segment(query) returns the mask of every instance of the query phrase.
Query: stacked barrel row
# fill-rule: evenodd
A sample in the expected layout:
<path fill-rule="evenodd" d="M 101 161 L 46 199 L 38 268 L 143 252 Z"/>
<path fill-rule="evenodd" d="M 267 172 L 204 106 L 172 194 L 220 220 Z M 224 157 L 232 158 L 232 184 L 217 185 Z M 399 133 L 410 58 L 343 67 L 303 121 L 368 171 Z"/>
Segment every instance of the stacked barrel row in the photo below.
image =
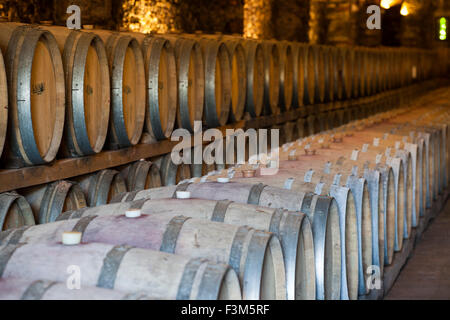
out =
<path fill-rule="evenodd" d="M 418 101 L 420 107 L 400 109 L 342 127 L 335 131 L 323 133 L 283 145 L 279 150 L 272 153 L 272 161 L 278 161 L 278 167 L 252 165 L 248 164 L 213 173 L 202 178 L 191 179 L 176 186 L 131 193 L 120 197 L 121 201 L 167 197 L 177 190 L 189 191 L 192 197 L 197 198 L 254 203 L 275 208 L 283 208 L 293 210 L 304 202 L 307 194 L 333 197 L 336 202 L 339 218 L 340 248 L 340 270 L 330 255 L 326 260 L 329 271 L 334 270 L 338 274 L 328 274 L 327 279 L 335 279 L 334 292 L 340 288 L 340 299 L 352 299 L 371 293 L 366 281 L 376 266 L 382 276 L 384 267 L 394 264 L 396 254 L 413 235 L 413 231 L 426 216 L 427 210 L 446 190 L 449 181 L 448 128 L 449 116 L 448 89 L 437 100 L 429 99 Z M 298 192 L 302 200 L 292 203 L 272 191 L 278 188 Z M 322 271 L 324 252 L 315 246 L 316 261 L 316 276 Z M 305 207 L 299 207 L 311 220 L 314 235 L 315 213 Z M 218 178 L 233 181 L 228 183 L 215 182 Z M 322 224 L 322 231 L 316 234 L 323 235 L 328 229 Z M 308 203 L 314 203 L 317 207 L 319 200 L 307 199 Z M 322 283 L 320 278 L 317 283 Z"/>
<path fill-rule="evenodd" d="M 167 154 L 114 168 L 107 169 L 83 176 L 74 177 L 64 181 L 58 181 L 47 184 L 4 193 L 0 195 L 1 206 L 0 211 L 0 228 L 4 230 L 31 224 L 52 222 L 63 212 L 79 209 L 89 206 L 96 206 L 109 203 L 117 194 L 176 184 L 189 178 L 206 176 L 208 172 L 225 169 L 226 164 L 205 164 L 185 164 L 175 165 L 171 159 L 171 155 Z M 408 102 L 399 100 L 401 96 L 415 97 L 423 88 L 414 86 L 405 93 L 403 88 L 400 92 L 387 93 L 366 103 L 349 108 L 345 114 L 343 109 L 332 110 L 321 114 L 313 114 L 305 119 L 301 118 L 296 121 L 287 122 L 279 127 L 280 131 L 280 143 L 292 141 L 298 138 L 302 138 L 324 130 L 333 128 L 376 112 L 387 110 L 393 106 Z M 235 136 L 232 140 L 224 138 L 224 153 L 231 153 L 231 148 L 236 148 Z M 192 149 L 190 154 L 194 155 L 196 150 Z M 248 160 L 248 149 L 244 159 Z M 212 148 L 214 143 L 205 147 Z M 228 162 L 237 160 L 233 158 Z M 241 131 L 236 130 L 236 134 Z"/>
<path fill-rule="evenodd" d="M 67 257 L 76 257 L 72 264 L 80 264 L 89 270 L 89 282 L 82 283 L 92 290 L 92 286 L 114 289 L 120 297 L 136 297 L 136 289 L 146 298 L 228 298 L 237 286 L 228 278 L 226 293 L 217 294 L 217 289 L 223 282 L 213 282 L 205 275 L 194 283 L 208 284 L 216 289 L 196 295 L 197 287 L 186 296 L 180 277 L 184 281 L 188 263 L 181 274 L 176 276 L 165 269 L 167 264 L 155 266 L 165 252 L 165 262 L 183 256 L 192 259 L 206 259 L 221 263 L 221 273 L 214 278 L 227 279 L 223 274 L 238 275 L 244 299 L 356 299 L 376 290 L 368 281 L 373 272 L 382 278 L 384 267 L 394 264 L 396 253 L 400 252 L 433 203 L 448 185 L 448 123 L 450 116 L 447 91 L 441 90 L 417 100 L 414 107 L 396 109 L 319 134 L 285 144 L 277 150 L 271 150 L 271 164 L 278 158 L 278 168 L 267 165 L 249 163 L 171 186 L 109 195 L 109 205 L 70 211 L 53 218 L 59 221 L 39 226 L 14 229 L 0 234 L 1 250 L 7 257 L 1 269 L 7 281 L 25 282 L 27 286 L 51 282 L 58 284 L 66 276 Z M 138 256 L 162 272 L 159 278 L 142 273 L 139 280 L 123 276 L 139 269 L 133 258 Z M 65 248 L 57 243 L 65 230 L 83 232 L 83 245 Z M 102 261 L 100 274 L 82 263 L 86 258 Z M 118 257 L 120 261 L 112 275 L 103 273 L 106 264 Z M 132 219 L 124 217 L 127 211 L 139 211 L 140 218 Z M 136 176 L 136 169 L 129 168 L 121 173 Z M 164 164 L 170 156 L 158 162 L 163 173 Z M 130 284 L 141 283 L 145 284 L 129 288 Z M 169 171 L 177 167 L 172 164 Z"/>
<path fill-rule="evenodd" d="M 368 96 L 401 87 L 433 77 L 434 52 L 408 49 L 375 49 L 319 46 L 288 42 L 247 40 L 240 37 L 178 34 L 150 35 L 135 33 L 117 33 L 103 30 L 75 31 L 63 27 L 26 25 L 15 23 L 0 23 L 0 46 L 4 59 L 0 59 L 0 88 L 1 92 L 0 149 L 3 167 L 13 168 L 51 163 L 55 158 L 80 157 L 94 154 L 106 149 L 128 148 L 141 142 L 148 143 L 168 138 L 176 127 L 194 131 L 194 120 L 202 121 L 208 127 L 216 127 L 245 118 L 277 114 L 296 108 L 308 110 L 305 106 Z"/>

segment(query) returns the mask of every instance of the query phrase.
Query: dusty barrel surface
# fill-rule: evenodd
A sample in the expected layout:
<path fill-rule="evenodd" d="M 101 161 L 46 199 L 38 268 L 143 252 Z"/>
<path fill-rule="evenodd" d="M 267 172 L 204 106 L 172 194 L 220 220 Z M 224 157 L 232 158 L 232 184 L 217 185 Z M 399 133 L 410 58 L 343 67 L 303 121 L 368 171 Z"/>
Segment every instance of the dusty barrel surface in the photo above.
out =
<path fill-rule="evenodd" d="M 0 230 L 5 230 L 12 229 L 28 225 L 34 225 L 35 223 L 34 215 L 30 206 L 24 197 L 14 192 L 0 194 Z"/>
<path fill-rule="evenodd" d="M 186 129 L 194 133 L 194 121 L 202 121 L 204 110 L 205 86 L 205 67 L 202 56 L 202 50 L 199 43 L 192 39 L 182 38 L 178 36 L 174 36 L 164 35 L 163 37 L 169 40 L 175 49 L 176 60 L 177 64 L 178 90 L 178 94 L 177 123 L 178 127 Z"/>
<path fill-rule="evenodd" d="M 145 67 L 144 60 L 141 48 L 137 40 L 132 36 L 115 32 L 99 30 L 93 30 L 105 43 L 110 70 L 111 102 L 110 121 L 108 143 L 111 148 L 124 148 L 129 147 L 138 143 L 143 131 L 146 107 L 145 72 Z"/>
<path fill-rule="evenodd" d="M 12 278 L 2 278 L 0 281 L 0 300 L 88 300 L 149 300 L 151 297 L 142 292 L 124 293 L 114 290 L 92 287 L 83 287 L 76 290 L 70 289 L 68 288 L 66 283 L 48 280 L 31 280 Z"/>
<path fill-rule="evenodd" d="M 292 104 L 293 108 L 301 108 L 304 104 L 304 77 L 305 70 L 304 72 L 305 58 L 305 47 L 300 44 L 296 43 L 292 43 L 293 69 L 293 97 Z"/>
<path fill-rule="evenodd" d="M 215 200 L 229 200 L 241 203 L 251 204 L 273 208 L 280 208 L 307 213 L 312 223 L 314 243 L 314 249 L 316 277 L 316 299 L 340 299 L 340 287 L 341 265 L 340 254 L 341 248 L 338 211 L 336 202 L 331 198 L 276 188 L 262 184 L 252 184 L 232 182 L 224 183 L 207 182 L 203 183 L 182 184 L 175 186 L 160 188 L 125 194 L 117 197 L 116 201 L 129 201 L 141 199 L 155 199 L 170 198 L 178 191 L 189 191 L 192 198 L 197 198 Z"/>
<path fill-rule="evenodd" d="M 182 300 L 195 299 L 216 300 L 241 299 L 239 282 L 235 272 L 225 265 L 213 263 L 203 259 L 193 259 L 188 257 L 132 247 L 125 245 L 116 245 L 97 243 L 87 243 L 71 246 L 65 246 L 59 243 L 37 243 L 33 244 L 11 244 L 0 246 L 0 254 L 8 258 L 2 260 L 0 267 L 2 278 L 14 277 L 29 280 L 44 280 L 66 282 L 68 262 L 79 267 L 83 271 L 83 275 L 80 279 L 82 288 L 93 286 L 106 289 L 113 289 L 125 292 L 134 292 L 138 291 L 150 296 L 154 299 L 177 299 Z"/>
<path fill-rule="evenodd" d="M 8 90 L 6 76 L 6 71 L 2 52 L 0 51 L 0 157 L 2 154 L 4 145 L 6 138 L 7 129 L 8 115 Z"/>
<path fill-rule="evenodd" d="M 258 117 L 262 114 L 264 101 L 263 99 L 264 95 L 264 57 L 263 48 L 260 43 L 254 40 L 243 40 L 241 43 L 245 50 L 247 71 L 247 85 L 246 98 L 245 111 L 248 112 L 251 117 Z"/>
<path fill-rule="evenodd" d="M 231 103 L 231 73 L 229 52 L 225 44 L 221 41 L 206 38 L 199 41 L 203 53 L 205 77 L 205 94 L 204 119 L 207 125 L 211 127 L 216 127 L 226 124 L 229 114 Z"/>
<path fill-rule="evenodd" d="M 231 122 L 235 122 L 241 120 L 244 114 L 245 109 L 247 86 L 247 66 L 245 50 L 241 43 L 236 39 L 229 39 L 224 42 L 229 53 L 231 83 L 231 100 L 230 115 L 229 117 Z"/>
<path fill-rule="evenodd" d="M 64 27 L 42 27 L 54 35 L 62 55 L 65 77 L 66 99 L 66 110 L 63 147 L 63 154 L 70 156 L 85 156 L 100 152 L 104 146 L 107 135 L 110 111 L 110 78 L 107 55 L 104 43 L 99 37 L 92 33 L 70 30 Z"/>
<path fill-rule="evenodd" d="M 44 164 L 53 161 L 59 148 L 62 139 L 65 113 L 64 73 L 61 55 L 54 37 L 50 32 L 39 28 L 17 23 L 0 23 L 1 34 L 0 39 L 0 47 L 4 55 L 7 74 L 9 105 L 8 111 L 9 123 L 9 135 L 8 150 L 6 150 L 7 166 L 16 167 Z"/>
<path fill-rule="evenodd" d="M 285 268 L 283 260 L 283 252 L 278 238 L 270 233 L 244 227 L 181 216 L 176 212 L 170 212 L 166 211 L 158 214 L 144 214 L 137 218 L 128 218 L 124 215 L 116 216 L 87 216 L 83 218 L 67 220 L 44 226 L 45 228 L 26 229 L 19 241 L 23 243 L 51 242 L 58 238 L 64 230 L 78 231 L 83 233 L 82 243 L 98 242 L 116 245 L 124 245 L 160 251 L 194 258 L 207 259 L 232 266 L 242 283 L 243 295 L 245 299 L 286 299 L 286 285 Z"/>
<path fill-rule="evenodd" d="M 263 97 L 264 105 L 264 114 L 266 115 L 279 113 L 279 109 L 278 102 L 279 104 L 280 86 L 280 52 L 277 47 L 276 43 L 273 41 L 262 41 L 261 44 L 263 52 L 264 60 L 264 99 Z"/>
<path fill-rule="evenodd" d="M 156 165 L 149 161 L 137 161 L 121 170 L 121 174 L 125 181 L 127 185 L 127 190 L 131 191 L 142 190 L 146 189 L 159 187 L 162 185 L 161 181 L 161 177 L 159 169 Z"/>
<path fill-rule="evenodd" d="M 79 185 L 86 197 L 88 206 L 97 206 L 109 203 L 116 195 L 127 191 L 127 186 L 122 176 L 115 170 L 106 169 L 96 173 L 76 178 Z"/>
<path fill-rule="evenodd" d="M 84 210 L 69 212 L 60 217 L 60 220 L 68 218 L 77 218 L 89 216 L 103 216 L 122 215 L 132 208 L 141 210 L 142 214 L 162 214 L 166 213 L 183 215 L 198 219 L 203 219 L 241 226 L 245 225 L 256 229 L 273 232 L 279 237 L 283 249 L 283 253 L 286 270 L 286 282 L 288 299 L 310 300 L 315 298 L 315 280 L 313 237 L 309 220 L 304 214 L 277 209 L 267 208 L 252 205 L 237 203 L 227 200 L 218 201 L 194 199 L 179 200 L 175 199 L 162 199 L 158 200 L 139 200 L 130 202 L 118 203 Z"/>
<path fill-rule="evenodd" d="M 68 181 L 59 181 L 31 188 L 21 191 L 33 210 L 35 222 L 41 224 L 55 221 L 60 214 L 67 211 L 80 209 L 87 206 L 85 195 L 78 184 Z"/>

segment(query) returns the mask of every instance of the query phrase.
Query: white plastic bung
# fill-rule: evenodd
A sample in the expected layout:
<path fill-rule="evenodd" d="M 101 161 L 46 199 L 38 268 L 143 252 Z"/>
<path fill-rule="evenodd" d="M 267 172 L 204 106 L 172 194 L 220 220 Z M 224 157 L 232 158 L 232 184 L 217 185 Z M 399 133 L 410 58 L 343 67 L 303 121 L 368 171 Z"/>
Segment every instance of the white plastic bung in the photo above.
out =
<path fill-rule="evenodd" d="M 136 218 L 141 216 L 141 210 L 139 209 L 130 209 L 125 212 L 125 216 L 128 218 Z"/>
<path fill-rule="evenodd" d="M 81 232 L 77 232 L 71 231 L 69 232 L 63 232 L 62 237 L 62 244 L 65 245 L 76 245 L 80 244 L 82 236 L 82 234 Z"/>
<path fill-rule="evenodd" d="M 225 177 L 218 177 L 217 180 L 217 182 L 222 183 L 227 183 L 229 182 L 229 178 Z"/>
<path fill-rule="evenodd" d="M 176 193 L 177 199 L 189 199 L 191 195 L 190 192 L 186 191 L 177 191 Z"/>

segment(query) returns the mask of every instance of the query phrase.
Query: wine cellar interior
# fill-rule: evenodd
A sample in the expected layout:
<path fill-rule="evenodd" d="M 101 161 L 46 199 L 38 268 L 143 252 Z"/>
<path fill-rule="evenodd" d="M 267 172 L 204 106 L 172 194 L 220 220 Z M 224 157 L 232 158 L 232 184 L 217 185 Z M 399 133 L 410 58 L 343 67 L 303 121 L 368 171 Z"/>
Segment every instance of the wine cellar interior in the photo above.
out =
<path fill-rule="evenodd" d="M 450 178 L 450 34 L 450 1 L 444 0 L 105 0 L 0 0 L 0 300 L 375 300 L 450 299 L 450 206 L 447 202 Z"/>

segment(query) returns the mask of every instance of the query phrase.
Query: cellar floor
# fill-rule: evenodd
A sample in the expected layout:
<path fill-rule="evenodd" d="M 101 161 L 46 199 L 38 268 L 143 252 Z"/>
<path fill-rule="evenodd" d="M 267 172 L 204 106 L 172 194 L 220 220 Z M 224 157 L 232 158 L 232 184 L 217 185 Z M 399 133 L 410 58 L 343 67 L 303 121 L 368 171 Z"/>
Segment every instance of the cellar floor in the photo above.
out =
<path fill-rule="evenodd" d="M 417 299 L 423 299 L 427 300 L 432 299 L 450 299 L 450 201 L 447 201 L 443 211 L 430 224 L 423 234 L 421 239 L 414 250 L 412 255 L 405 266 L 385 299 L 404 299 L 408 300 Z"/>

